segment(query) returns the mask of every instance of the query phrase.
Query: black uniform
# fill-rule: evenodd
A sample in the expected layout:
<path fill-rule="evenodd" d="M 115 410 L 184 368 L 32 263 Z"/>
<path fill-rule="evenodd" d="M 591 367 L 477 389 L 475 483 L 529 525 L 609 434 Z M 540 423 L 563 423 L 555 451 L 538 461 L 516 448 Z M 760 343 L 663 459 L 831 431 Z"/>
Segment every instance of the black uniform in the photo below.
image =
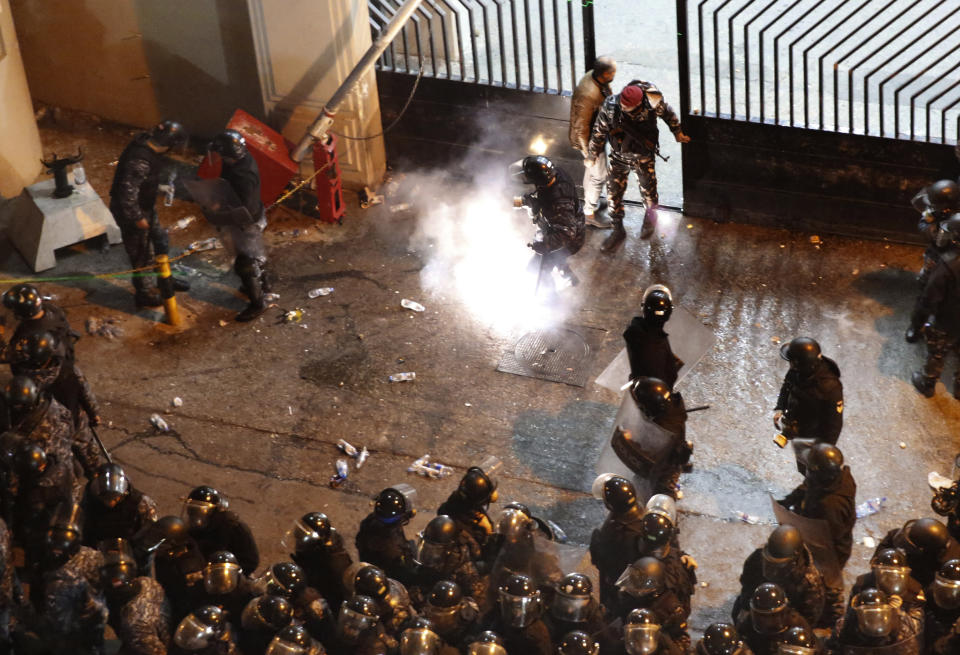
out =
<path fill-rule="evenodd" d="M 582 631 L 596 639 L 604 645 L 610 646 L 609 634 L 607 630 L 608 624 L 605 610 L 596 599 L 591 599 L 587 617 L 582 621 L 575 622 L 569 620 L 559 619 L 549 611 L 544 616 L 543 620 L 547 624 L 553 643 L 558 644 L 571 631 Z"/>
<path fill-rule="evenodd" d="M 132 543 L 135 536 L 144 528 L 157 520 L 157 507 L 155 501 L 131 485 L 126 496 L 114 507 L 109 507 L 97 498 L 87 489 L 84 494 L 83 503 L 85 518 L 82 532 L 85 545 L 96 547 L 102 540 L 120 538 Z"/>
<path fill-rule="evenodd" d="M 524 196 L 524 204 L 531 208 L 535 221 L 542 232 L 542 240 L 534 244 L 533 249 L 542 255 L 562 250 L 566 256 L 576 254 L 583 246 L 586 232 L 584 215 L 575 184 L 564 169 L 557 167 L 555 181 L 547 186 L 538 186 L 536 190 Z"/>
<path fill-rule="evenodd" d="M 501 637 L 504 642 L 504 647 L 507 653 L 518 653 L 526 655 L 553 655 L 554 651 L 549 630 L 545 622 L 540 617 L 522 629 L 506 625 L 498 615 L 487 628 Z"/>
<path fill-rule="evenodd" d="M 927 386 L 932 389 L 942 372 L 946 355 L 951 351 L 957 352 L 960 345 L 960 254 L 955 246 L 942 254 L 940 260 L 934 268 L 917 301 L 911 320 L 912 328 L 919 329 L 929 320 L 929 325 L 924 332 L 927 344 L 927 358 L 922 375 Z M 954 374 L 954 390 L 955 396 L 960 388 L 960 368 Z"/>
<path fill-rule="evenodd" d="M 11 534 L 7 524 L 0 519 L 0 652 L 5 652 L 10 646 L 10 627 L 11 616 L 14 609 L 14 592 L 19 583 L 16 578 L 16 571 L 13 556 Z"/>
<path fill-rule="evenodd" d="M 843 392 L 839 369 L 832 359 L 821 356 L 810 375 L 805 375 L 795 369 L 788 370 L 781 388 L 775 409 L 784 412 L 783 425 L 783 434 L 789 438 L 809 439 L 836 444 L 842 428 L 843 418 Z"/>
<path fill-rule="evenodd" d="M 631 322 L 623 334 L 631 369 L 630 379 L 645 376 L 660 379 L 672 389 L 683 363 L 672 351 L 669 340 L 669 336 L 660 326 L 651 324 L 638 315 Z"/>
<path fill-rule="evenodd" d="M 844 653 L 844 647 L 873 648 L 878 655 L 921 655 L 922 634 L 918 637 L 918 633 L 922 628 L 922 624 L 915 621 L 901 610 L 897 610 L 899 620 L 896 628 L 886 637 L 874 638 L 864 636 L 858 628 L 856 615 L 853 609 L 849 609 L 837 627 L 835 639 L 831 639 L 836 652 Z"/>
<path fill-rule="evenodd" d="M 173 621 L 178 624 L 193 608 L 193 601 L 203 588 L 203 578 L 206 559 L 196 542 L 188 536 L 185 543 L 161 546 L 154 558 L 155 577 L 165 590 L 171 606 Z"/>
<path fill-rule="evenodd" d="M 483 551 L 485 558 L 491 545 L 491 536 L 494 531 L 494 526 L 484 507 L 477 507 L 466 500 L 459 491 L 455 490 L 437 509 L 437 515 L 446 515 L 453 519 L 463 531 L 470 535 Z"/>
<path fill-rule="evenodd" d="M 244 574 L 249 575 L 255 571 L 259 564 L 259 551 L 251 530 L 239 517 L 236 513 L 229 510 L 217 509 L 210 517 L 206 525 L 202 528 L 190 527 L 190 535 L 196 542 L 205 558 L 209 558 L 215 551 L 228 551 L 234 554 L 239 562 Z"/>
<path fill-rule="evenodd" d="M 668 580 L 668 588 L 661 593 L 640 598 L 622 591 L 618 592 L 617 611 L 620 618 L 625 618 L 631 610 L 641 608 L 652 610 L 659 620 L 661 631 L 667 634 L 673 642 L 685 652 L 690 649 L 691 641 L 688 630 L 688 619 L 691 612 L 691 606 L 690 597 L 683 588 L 672 589 Z"/>
<path fill-rule="evenodd" d="M 775 580 L 766 578 L 763 574 L 763 548 L 756 549 L 745 561 L 740 578 L 741 590 L 740 595 L 735 599 L 732 614 L 734 622 L 739 621 L 744 613 L 749 613 L 749 603 L 757 587 L 764 582 L 773 582 L 779 585 L 787 596 L 790 606 L 794 608 L 812 625 L 817 625 L 824 608 L 825 598 L 825 588 L 823 578 L 815 564 L 808 548 L 803 544 L 800 556 L 793 563 L 792 569 L 780 579 Z"/>
<path fill-rule="evenodd" d="M 230 621 L 238 627 L 241 615 L 248 602 L 258 595 L 254 585 L 246 575 L 239 575 L 237 586 L 230 592 L 221 594 L 209 593 L 202 582 L 192 589 L 191 609 L 195 609 L 209 605 L 215 605 L 227 611 Z"/>
<path fill-rule="evenodd" d="M 121 603 L 110 602 L 109 623 L 122 643 L 117 655 L 166 655 L 172 637 L 171 610 L 163 588 L 155 579 L 146 576 L 133 579 L 134 595 Z"/>
<path fill-rule="evenodd" d="M 623 572 L 639 555 L 644 537 L 642 522 L 642 516 L 640 512 L 623 515 L 616 515 L 610 512 L 601 527 L 592 532 L 589 550 L 591 563 L 598 569 L 600 602 L 607 607 L 611 607 L 616 601 L 616 581 Z"/>
<path fill-rule="evenodd" d="M 904 548 L 911 571 L 911 576 L 917 580 L 920 584 L 926 586 L 933 582 L 936 574 L 943 564 L 953 559 L 960 559 L 960 543 L 950 536 L 943 550 L 935 557 L 927 557 L 922 551 Z M 879 543 L 874 553 L 887 548 L 897 547 L 896 538 L 902 528 L 896 528 L 889 531 Z"/>
<path fill-rule="evenodd" d="M 924 634 L 925 643 L 928 644 L 929 652 L 933 655 L 954 655 L 960 651 L 960 618 L 958 618 L 948 630 L 935 637 L 929 633 Z"/>
<path fill-rule="evenodd" d="M 754 627 L 748 612 L 736 625 L 737 632 L 742 639 L 756 655 L 779 655 L 779 645 L 783 640 L 790 629 L 796 627 L 803 627 L 812 631 L 812 627 L 797 611 L 789 607 L 782 611 L 787 613 L 785 620 L 785 626 L 780 632 L 773 634 L 765 634 L 757 632 Z"/>
<path fill-rule="evenodd" d="M 251 217 L 251 222 L 244 225 L 232 225 L 227 228 L 237 254 L 234 266 L 243 283 L 245 291 L 252 302 L 260 299 L 262 294 L 270 291 L 270 282 L 267 270 L 267 258 L 263 235 L 267 224 L 264 206 L 261 199 L 261 182 L 257 163 L 249 153 L 245 153 L 243 157 L 231 162 L 224 160 L 220 177 L 227 181 Z"/>
<path fill-rule="evenodd" d="M 308 550 L 303 549 L 290 555 L 291 560 L 299 566 L 304 572 L 308 585 L 317 589 L 332 607 L 339 608 L 346 595 L 344 587 L 344 575 L 353 563 L 351 557 L 344 547 L 342 536 L 338 533 L 334 533 L 331 537 L 332 542 L 330 546 L 316 546 Z"/>
<path fill-rule="evenodd" d="M 897 594 L 902 602 L 901 609 L 917 621 L 923 621 L 927 598 L 922 585 L 912 576 L 908 576 L 905 588 L 901 594 Z M 862 589 L 880 589 L 875 574 L 871 571 L 857 577 L 849 595 L 850 602 Z"/>
<path fill-rule="evenodd" d="M 372 512 L 361 521 L 356 537 L 356 545 L 360 561 L 375 565 L 383 570 L 389 577 L 408 582 L 412 580 L 414 567 L 414 544 L 405 535 L 402 522 L 384 524 Z"/>

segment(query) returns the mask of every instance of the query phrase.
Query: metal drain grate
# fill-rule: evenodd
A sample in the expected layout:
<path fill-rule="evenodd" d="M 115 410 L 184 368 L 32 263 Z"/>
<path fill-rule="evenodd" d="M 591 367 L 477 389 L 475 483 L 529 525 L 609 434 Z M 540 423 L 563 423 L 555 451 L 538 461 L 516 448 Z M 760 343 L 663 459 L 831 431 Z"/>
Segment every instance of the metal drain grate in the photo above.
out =
<path fill-rule="evenodd" d="M 582 387 L 586 385 L 592 349 L 587 339 L 581 332 L 587 332 L 588 328 L 580 331 L 567 328 L 548 328 L 527 333 L 520 337 L 512 349 L 505 352 L 500 361 L 498 371 Z"/>

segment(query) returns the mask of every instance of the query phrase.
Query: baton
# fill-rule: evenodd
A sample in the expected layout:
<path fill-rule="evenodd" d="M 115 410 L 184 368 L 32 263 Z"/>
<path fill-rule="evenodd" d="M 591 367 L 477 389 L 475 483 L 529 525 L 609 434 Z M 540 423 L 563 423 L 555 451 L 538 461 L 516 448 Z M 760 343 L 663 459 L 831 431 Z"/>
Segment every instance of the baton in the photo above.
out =
<path fill-rule="evenodd" d="M 711 408 L 711 405 L 700 405 L 702 406 L 698 406 L 691 408 L 686 409 L 686 411 L 689 415 L 689 413 L 701 411 L 706 410 Z"/>
<path fill-rule="evenodd" d="M 93 425 L 89 425 L 89 428 L 96 442 L 105 458 L 108 464 L 113 464 L 112 459 L 96 431 Z"/>

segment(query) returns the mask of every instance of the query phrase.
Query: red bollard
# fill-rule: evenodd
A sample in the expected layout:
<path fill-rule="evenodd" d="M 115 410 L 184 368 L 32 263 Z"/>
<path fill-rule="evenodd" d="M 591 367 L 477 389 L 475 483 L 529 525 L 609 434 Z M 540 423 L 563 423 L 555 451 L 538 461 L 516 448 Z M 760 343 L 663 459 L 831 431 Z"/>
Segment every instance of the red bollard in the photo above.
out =
<path fill-rule="evenodd" d="M 343 200 L 341 174 L 336 151 L 337 139 L 335 135 L 330 132 L 328 140 L 325 144 L 318 142 L 314 144 L 313 151 L 314 170 L 318 171 L 324 167 L 329 166 L 323 172 L 318 174 L 314 180 L 314 184 L 317 196 L 317 210 L 319 214 L 319 220 L 330 223 L 341 223 L 345 212 L 345 208 Z"/>

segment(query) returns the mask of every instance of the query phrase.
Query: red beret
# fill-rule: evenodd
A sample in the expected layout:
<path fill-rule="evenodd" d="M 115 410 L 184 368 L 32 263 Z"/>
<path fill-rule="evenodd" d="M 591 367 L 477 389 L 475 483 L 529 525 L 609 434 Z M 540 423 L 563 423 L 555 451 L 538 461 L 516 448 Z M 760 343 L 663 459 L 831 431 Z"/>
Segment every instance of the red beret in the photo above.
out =
<path fill-rule="evenodd" d="M 644 93 L 641 87 L 637 85 L 628 85 L 620 92 L 619 101 L 623 110 L 630 111 L 639 106 L 643 102 Z"/>

